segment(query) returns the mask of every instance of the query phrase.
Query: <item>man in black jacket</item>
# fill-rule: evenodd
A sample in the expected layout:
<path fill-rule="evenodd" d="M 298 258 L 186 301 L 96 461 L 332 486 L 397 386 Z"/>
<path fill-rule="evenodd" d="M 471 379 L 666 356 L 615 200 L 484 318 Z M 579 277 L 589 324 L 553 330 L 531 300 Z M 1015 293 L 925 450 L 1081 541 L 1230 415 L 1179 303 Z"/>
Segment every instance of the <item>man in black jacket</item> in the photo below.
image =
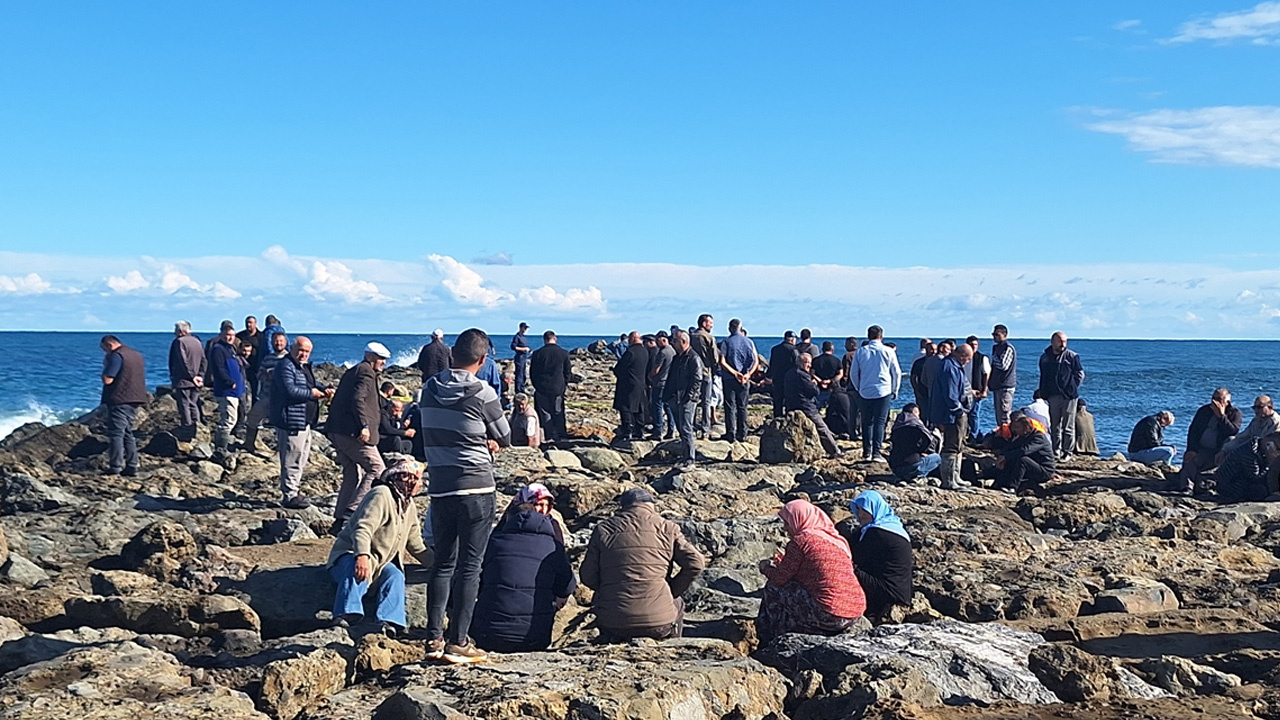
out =
<path fill-rule="evenodd" d="M 620 413 L 620 425 L 615 437 L 625 439 L 640 439 L 643 435 L 644 423 L 643 419 L 646 396 L 646 372 L 648 367 L 649 353 L 643 344 L 639 332 L 632 331 L 628 338 L 628 348 L 612 369 L 616 379 L 613 407 Z"/>
<path fill-rule="evenodd" d="M 671 339 L 676 352 L 670 367 L 665 388 L 665 400 L 674 411 L 681 443 L 683 460 L 677 469 L 682 471 L 692 469 L 696 455 L 694 419 L 705 381 L 701 359 L 691 348 L 689 333 L 678 329 Z"/>
<path fill-rule="evenodd" d="M 996 460 L 997 472 L 996 487 L 1015 493 L 1024 481 L 1039 484 L 1049 479 L 1055 471 L 1055 455 L 1049 438 L 1034 427 L 1028 418 L 1021 416 L 1011 422 L 1009 429 L 1014 439 L 1000 451 Z"/>
<path fill-rule="evenodd" d="M 1145 417 L 1136 424 L 1129 439 L 1127 456 L 1130 461 L 1146 464 L 1171 463 L 1177 451 L 1175 447 L 1164 443 L 1163 428 L 1172 425 L 1175 419 L 1172 412 L 1166 410 Z"/>
<path fill-rule="evenodd" d="M 784 406 L 787 412 L 799 410 L 815 424 L 821 443 L 829 458 L 837 457 L 841 454 L 835 439 L 819 412 L 816 402 L 819 392 L 818 384 L 811 373 L 813 357 L 807 353 L 798 353 L 796 360 L 796 365 L 787 375 L 784 382 Z"/>
<path fill-rule="evenodd" d="M 1198 489 L 1196 480 L 1200 473 L 1215 468 L 1215 457 L 1226 442 L 1239 433 L 1243 422 L 1243 416 L 1240 410 L 1231 404 L 1231 392 L 1226 388 L 1219 388 L 1214 391 L 1210 402 L 1198 409 L 1190 425 L 1182 467 L 1174 489 L 1184 493 L 1192 493 Z"/>
<path fill-rule="evenodd" d="M 372 342 L 365 347 L 364 359 L 345 372 L 338 385 L 333 398 L 325 430 L 343 471 L 343 481 L 339 492 L 335 509 L 335 522 L 330 532 L 336 536 L 345 522 L 383 471 L 385 465 L 378 450 L 380 414 L 378 377 L 391 353 L 380 343 Z"/>
<path fill-rule="evenodd" d="M 1067 348 L 1068 339 L 1064 332 L 1055 332 L 1051 337 L 1051 343 L 1039 359 L 1040 380 L 1039 387 L 1040 396 L 1049 404 L 1051 441 L 1056 456 L 1065 460 L 1069 459 L 1075 442 L 1075 420 L 1080 386 L 1085 376 L 1078 354 Z"/>
<path fill-rule="evenodd" d="M 771 349 L 770 354 L 767 375 L 771 382 L 770 389 L 773 405 L 773 417 L 780 417 L 784 414 L 785 381 L 788 374 L 795 366 L 798 353 L 795 348 L 796 337 L 793 331 L 788 330 L 784 335 L 783 341 Z"/>
<path fill-rule="evenodd" d="M 534 397 L 535 407 L 546 439 L 552 441 L 567 439 L 565 408 L 565 393 L 572 376 L 571 358 L 568 352 L 558 345 L 556 332 L 549 330 L 543 333 L 544 346 L 533 352 L 530 358 L 530 379 L 534 387 Z"/>
<path fill-rule="evenodd" d="M 941 457 L 938 453 L 938 439 L 924 424 L 920 417 L 919 406 L 915 403 L 907 403 L 898 414 L 891 432 L 889 462 L 891 471 L 901 480 L 909 480 L 926 476 L 940 466 Z"/>
<path fill-rule="evenodd" d="M 451 350 L 444 340 L 444 331 L 437 328 L 433 333 L 431 342 L 423 346 L 415 366 L 422 372 L 424 382 L 429 378 L 450 367 Z"/>

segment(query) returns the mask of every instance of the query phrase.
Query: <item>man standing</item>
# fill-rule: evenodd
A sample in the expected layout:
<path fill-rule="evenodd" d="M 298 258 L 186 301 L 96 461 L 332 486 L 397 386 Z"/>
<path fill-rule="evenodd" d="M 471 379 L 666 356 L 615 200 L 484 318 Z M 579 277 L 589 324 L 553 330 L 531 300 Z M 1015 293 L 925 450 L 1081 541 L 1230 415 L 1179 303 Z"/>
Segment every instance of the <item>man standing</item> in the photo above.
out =
<path fill-rule="evenodd" d="M 1039 393 L 1049 405 L 1051 438 L 1055 454 L 1063 460 L 1069 460 L 1075 441 L 1075 421 L 1077 400 L 1079 396 L 1079 388 L 1085 376 L 1078 354 L 1067 348 L 1068 339 L 1064 332 L 1055 332 L 1051 337 L 1051 343 L 1039 359 L 1040 380 Z"/>
<path fill-rule="evenodd" d="M 930 420 L 943 431 L 940 472 L 943 489 L 955 489 L 959 487 L 962 452 L 967 432 L 968 412 L 974 399 L 967 367 L 973 349 L 966 344 L 961 344 L 943 360 L 929 392 L 930 404 Z"/>
<path fill-rule="evenodd" d="M 1188 431 L 1187 445 L 1176 489 L 1187 494 L 1197 490 L 1196 481 L 1200 473 L 1213 468 L 1218 454 L 1229 440 L 1240 432 L 1243 421 L 1242 412 L 1231 403 L 1231 392 L 1226 388 L 1216 388 L 1209 403 L 1200 407 L 1194 416 Z"/>
<path fill-rule="evenodd" d="M 1009 424 L 1017 382 L 1017 361 L 1016 350 L 1008 341 L 1008 328 L 1002 324 L 996 324 L 992 332 L 993 344 L 990 358 L 991 370 L 987 384 L 988 392 L 993 398 L 996 426 Z"/>
<path fill-rule="evenodd" d="M 721 364 L 725 399 L 726 432 L 724 438 L 728 442 L 745 442 L 747 435 L 747 411 L 750 389 L 750 379 L 758 365 L 758 354 L 755 345 L 741 330 L 741 321 L 735 317 L 728 324 L 729 335 L 724 342 Z"/>
<path fill-rule="evenodd" d="M 220 454 L 226 453 L 232 442 L 234 429 L 239 418 L 239 409 L 246 392 L 246 385 L 236 345 L 237 341 L 234 326 L 228 321 L 223 321 L 221 334 L 210 350 L 209 355 L 209 372 L 213 380 L 213 392 L 218 400 L 218 422 L 214 434 L 214 444 L 216 452 Z"/>
<path fill-rule="evenodd" d="M 252 393 L 252 400 L 256 405 L 259 401 L 260 389 L 258 378 L 259 371 L 264 354 L 271 352 L 272 345 L 264 343 L 265 334 L 258 329 L 256 318 L 248 315 L 245 319 L 245 327 L 236 336 L 242 348 L 247 345 L 252 348 L 251 353 L 248 357 L 249 363 L 249 369 L 247 383 Z"/>
<path fill-rule="evenodd" d="M 335 509 L 335 521 L 329 533 L 336 535 L 386 466 L 377 448 L 379 437 L 380 409 L 378 377 L 390 355 L 389 350 L 379 342 L 370 342 L 365 347 L 363 360 L 347 370 L 343 375 L 335 391 L 326 425 L 326 434 L 337 455 L 337 459 L 343 471 L 343 478 Z"/>
<path fill-rule="evenodd" d="M 629 344 L 626 351 L 613 367 L 613 372 L 616 378 L 614 403 L 613 407 L 620 413 L 620 425 L 616 436 L 623 439 L 641 439 L 643 431 L 643 416 L 646 384 L 645 379 L 648 362 L 648 352 L 642 343 L 640 334 L 634 330 L 628 337 Z"/>
<path fill-rule="evenodd" d="M 435 554 L 429 577 L 428 596 L 427 657 L 457 663 L 480 662 L 488 657 L 468 637 L 479 586 L 481 566 L 491 526 L 495 516 L 495 486 L 492 453 L 510 445 L 510 427 L 496 392 L 474 375 L 483 365 L 490 342 L 485 332 L 475 328 L 464 331 L 453 345 L 451 370 L 429 377 L 422 390 L 422 428 L 429 475 L 430 521 Z M 447 609 L 448 637 L 444 636 Z"/>
<path fill-rule="evenodd" d="M 294 339 L 290 352 L 276 363 L 271 379 L 270 403 L 271 423 L 275 429 L 280 466 L 279 481 L 284 508 L 304 509 L 312 503 L 300 494 L 302 475 L 309 461 L 312 443 L 312 430 L 318 421 L 320 399 L 334 396 L 334 390 L 317 385 L 309 359 L 314 345 L 306 336 L 300 336 Z M 273 334 L 272 343 L 277 345 L 282 334 Z"/>
<path fill-rule="evenodd" d="M 673 336 L 675 352 L 664 390 L 665 400 L 674 412 L 682 449 L 682 461 L 677 469 L 683 471 L 692 469 L 696 457 L 694 421 L 697 405 L 700 400 L 704 375 L 700 357 L 692 350 L 689 333 L 678 329 Z"/>
<path fill-rule="evenodd" d="M 530 372 L 534 390 L 534 402 L 544 434 L 550 441 L 567 440 L 565 409 L 565 393 L 572 376 L 571 359 L 569 353 L 559 346 L 555 332 L 548 330 L 542 334 L 544 346 L 531 354 Z"/>
<path fill-rule="evenodd" d="M 928 387 L 924 382 L 924 368 L 928 359 L 936 353 L 936 347 L 930 339 L 925 338 L 921 340 L 920 351 L 912 363 L 909 373 L 909 379 L 917 407 L 922 408 L 928 408 Z"/>
<path fill-rule="evenodd" d="M 528 370 L 528 364 L 530 349 L 526 340 L 526 332 L 529 326 L 526 322 L 520 322 L 517 333 L 511 338 L 510 348 L 514 353 L 514 392 L 518 394 L 525 392 Z"/>
<path fill-rule="evenodd" d="M 973 354 L 970 363 L 971 383 L 974 394 L 974 402 L 969 414 L 968 429 L 969 439 L 975 441 L 981 437 L 980 418 L 981 400 L 988 396 L 988 385 L 991 374 L 991 365 L 988 357 L 980 352 L 980 345 L 978 336 L 971 335 L 966 338 L 966 344 L 970 346 Z"/>
<path fill-rule="evenodd" d="M 701 414 L 697 428 L 698 438 L 708 438 L 711 432 L 713 411 L 712 396 L 712 380 L 715 369 L 720 366 L 718 349 L 713 334 L 714 320 L 711 314 L 704 313 L 698 317 L 698 327 L 690 337 L 691 347 L 702 363 L 703 371 L 702 395 L 699 401 L 699 410 Z"/>
<path fill-rule="evenodd" d="M 263 347 L 268 348 L 273 347 L 273 336 L 278 333 L 283 334 L 287 333 L 276 316 L 268 314 L 263 322 L 265 326 L 262 330 L 262 339 Z"/>
<path fill-rule="evenodd" d="M 207 360 L 199 339 L 191 334 L 190 324 L 185 321 L 178 321 L 174 327 L 175 338 L 171 343 L 168 362 L 170 379 L 178 409 L 179 423 L 177 434 L 184 439 L 194 438 L 196 425 L 200 418 L 198 394 L 207 368 Z"/>
<path fill-rule="evenodd" d="M 830 399 L 844 377 L 841 358 L 834 356 L 834 343 L 830 341 L 823 341 L 822 346 L 822 354 L 813 359 L 811 368 L 820 390 L 817 403 L 819 410 L 826 407 Z"/>
<path fill-rule="evenodd" d="M 883 344 L 883 329 L 878 324 L 868 327 L 868 343 L 857 351 L 851 366 L 851 386 L 856 389 L 860 400 L 862 415 L 863 460 L 884 462 L 883 451 L 885 430 L 889 412 L 890 401 L 897 396 L 901 381 L 899 365 L 895 351 Z"/>
<path fill-rule="evenodd" d="M 107 474 L 122 474 L 130 477 L 137 474 L 139 462 L 137 446 L 133 431 L 137 408 L 148 401 L 144 360 L 141 354 L 125 345 L 114 335 L 105 335 L 99 343 L 104 353 L 101 402 L 107 407 L 106 429 L 109 442 L 109 465 Z"/>
<path fill-rule="evenodd" d="M 785 379 L 790 371 L 795 367 L 797 354 L 795 347 L 796 337 L 794 331 L 788 330 L 784 333 L 783 341 L 771 349 L 767 377 L 771 380 L 770 391 L 773 407 L 773 418 L 781 417 L 784 413 L 785 387 Z"/>
<path fill-rule="evenodd" d="M 451 356 L 450 348 L 444 341 L 444 330 L 436 329 L 433 333 L 431 341 L 422 347 L 417 361 L 415 365 L 422 373 L 424 381 L 444 370 L 449 368 Z"/>
<path fill-rule="evenodd" d="M 858 338 L 849 335 L 844 341 L 845 352 L 841 359 L 841 365 L 843 376 L 842 384 L 846 392 L 847 407 L 846 420 L 846 432 L 848 439 L 855 441 L 862 441 L 860 399 L 857 388 L 853 386 L 851 378 L 853 361 L 859 348 Z"/>
<path fill-rule="evenodd" d="M 785 409 L 789 412 L 798 410 L 811 420 L 816 427 L 822 447 L 826 452 L 828 458 L 835 458 L 841 454 L 835 439 L 819 412 L 816 403 L 816 399 L 819 393 L 818 387 L 811 373 L 813 358 L 809 353 L 798 353 L 796 366 L 788 374 L 784 382 L 785 388 Z"/>
<path fill-rule="evenodd" d="M 795 346 L 797 353 L 810 355 L 812 359 L 816 359 L 820 353 L 819 349 L 812 341 L 812 331 L 808 328 L 802 328 L 799 337 L 799 341 Z"/>
<path fill-rule="evenodd" d="M 244 446 L 251 453 L 258 454 L 257 439 L 260 424 L 271 417 L 271 396 L 274 372 L 278 364 L 288 355 L 288 337 L 283 333 L 275 333 L 272 337 L 272 346 L 259 364 L 257 390 L 252 407 L 246 420 L 246 432 Z"/>
<path fill-rule="evenodd" d="M 668 331 L 659 331 L 656 335 L 657 351 L 649 371 L 649 381 L 651 388 L 651 413 L 653 417 L 653 430 L 650 439 L 657 441 L 670 438 L 675 432 L 677 422 L 674 410 L 665 400 L 666 388 L 672 363 L 676 354 L 675 349 L 671 346 Z"/>

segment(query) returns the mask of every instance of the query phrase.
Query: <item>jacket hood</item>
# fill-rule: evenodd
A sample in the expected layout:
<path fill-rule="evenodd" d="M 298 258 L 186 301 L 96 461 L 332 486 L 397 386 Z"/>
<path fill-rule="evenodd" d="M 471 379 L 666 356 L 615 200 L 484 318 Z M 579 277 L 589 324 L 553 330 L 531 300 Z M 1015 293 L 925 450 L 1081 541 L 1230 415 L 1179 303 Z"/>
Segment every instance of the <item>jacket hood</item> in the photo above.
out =
<path fill-rule="evenodd" d="M 522 510 L 507 517 L 501 528 L 501 533 L 540 534 L 555 537 L 554 528 L 550 517 L 533 510 Z"/>
<path fill-rule="evenodd" d="M 912 426 L 927 430 L 920 417 L 912 413 L 904 412 L 899 412 L 892 428 L 896 431 L 899 427 Z"/>
<path fill-rule="evenodd" d="M 473 374 L 467 371 L 451 368 L 432 377 L 427 383 L 427 390 L 437 401 L 446 406 L 454 405 L 466 399 L 479 394 L 487 385 L 481 381 Z"/>

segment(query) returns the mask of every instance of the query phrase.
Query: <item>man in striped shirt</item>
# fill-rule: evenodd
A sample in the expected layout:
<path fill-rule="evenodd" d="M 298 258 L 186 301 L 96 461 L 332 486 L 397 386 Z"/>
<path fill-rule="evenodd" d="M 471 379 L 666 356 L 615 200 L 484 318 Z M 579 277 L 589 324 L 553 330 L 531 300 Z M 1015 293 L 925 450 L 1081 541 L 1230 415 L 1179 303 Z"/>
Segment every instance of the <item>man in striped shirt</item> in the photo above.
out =
<path fill-rule="evenodd" d="M 435 547 L 435 560 L 430 572 L 428 591 L 428 657 L 458 663 L 483 661 L 487 656 L 470 641 L 468 633 L 478 591 L 482 561 L 495 513 L 492 453 L 510 445 L 510 428 L 495 389 L 475 376 L 483 365 L 490 346 L 489 337 L 480 329 L 469 329 L 460 335 L 453 346 L 450 371 L 430 377 L 424 385 L 420 404 L 424 447 L 429 473 L 428 494 L 431 500 L 429 516 Z M 449 621 L 448 638 L 444 634 L 446 607 Z"/>

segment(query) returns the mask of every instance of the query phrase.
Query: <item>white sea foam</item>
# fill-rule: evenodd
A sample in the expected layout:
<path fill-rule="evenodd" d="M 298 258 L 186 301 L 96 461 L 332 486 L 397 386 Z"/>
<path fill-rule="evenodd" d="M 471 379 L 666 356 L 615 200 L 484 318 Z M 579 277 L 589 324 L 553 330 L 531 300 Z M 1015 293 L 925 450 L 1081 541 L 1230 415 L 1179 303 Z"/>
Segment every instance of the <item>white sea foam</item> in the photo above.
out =
<path fill-rule="evenodd" d="M 33 422 L 40 422 L 47 425 L 51 425 L 63 422 L 83 414 L 84 410 L 78 409 L 56 412 L 49 406 L 32 399 L 28 403 L 26 408 L 20 410 L 0 412 L 0 439 L 4 438 L 23 425 Z"/>
<path fill-rule="evenodd" d="M 390 359 L 388 364 L 392 366 L 405 367 L 412 367 L 416 364 L 421 348 L 412 348 L 395 355 Z"/>

